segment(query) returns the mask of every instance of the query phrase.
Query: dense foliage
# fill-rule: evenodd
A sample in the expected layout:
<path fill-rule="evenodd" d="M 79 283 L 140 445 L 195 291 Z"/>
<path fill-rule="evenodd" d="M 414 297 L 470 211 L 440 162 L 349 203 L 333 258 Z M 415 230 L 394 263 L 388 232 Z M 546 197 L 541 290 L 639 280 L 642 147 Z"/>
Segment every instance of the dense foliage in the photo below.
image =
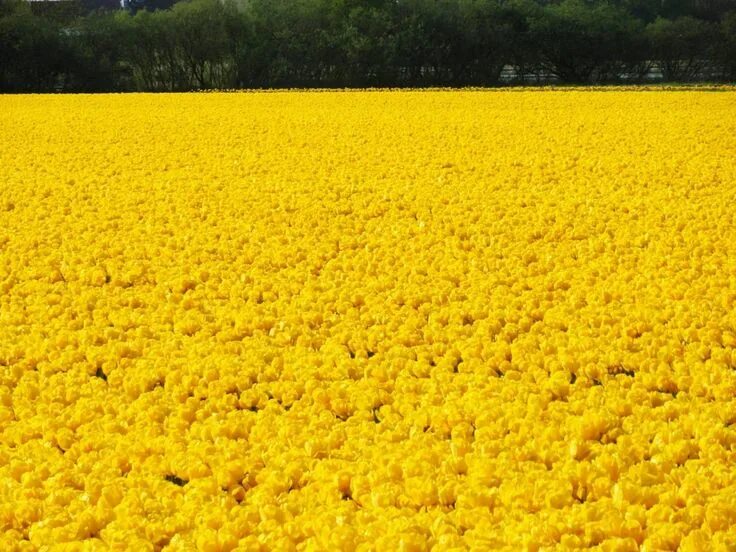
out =
<path fill-rule="evenodd" d="M 0 91 L 187 90 L 217 88 L 495 85 L 500 83 L 549 82 L 578 83 L 603 82 L 637 82 L 653 76 L 666 81 L 728 81 L 736 79 L 736 2 L 732 0 L 558 0 L 225 0 L 190 0 L 176 3 L 168 9 L 128 11 L 114 10 L 89 10 L 89 0 L 29 4 L 22 0 L 0 0 Z M 171 2 L 150 0 L 149 7 L 169 6 Z"/>

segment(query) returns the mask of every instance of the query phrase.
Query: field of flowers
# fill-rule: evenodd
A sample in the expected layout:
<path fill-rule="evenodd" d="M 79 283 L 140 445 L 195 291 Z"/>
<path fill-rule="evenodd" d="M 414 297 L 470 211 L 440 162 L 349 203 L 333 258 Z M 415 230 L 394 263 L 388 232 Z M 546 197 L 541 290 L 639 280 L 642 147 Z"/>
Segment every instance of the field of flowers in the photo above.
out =
<path fill-rule="evenodd" d="M 736 549 L 736 91 L 295 92 L 180 95 L 16 96 L 0 97 L 0 549 L 89 550 L 542 550 L 596 547 L 603 551 Z"/>

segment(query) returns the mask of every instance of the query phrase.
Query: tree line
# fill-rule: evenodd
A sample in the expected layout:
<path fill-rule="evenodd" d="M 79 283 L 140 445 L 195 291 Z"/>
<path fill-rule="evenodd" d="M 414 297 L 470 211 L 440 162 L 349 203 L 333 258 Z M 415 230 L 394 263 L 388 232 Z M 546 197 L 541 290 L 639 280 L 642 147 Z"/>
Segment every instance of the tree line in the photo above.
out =
<path fill-rule="evenodd" d="M 176 3 L 150 0 L 148 8 L 135 11 L 88 9 L 76 2 L 30 3 L 23 0 L 0 0 L 0 92 L 72 91 L 172 91 L 269 87 L 492 86 L 507 83 L 604 83 L 641 82 L 655 74 L 664 81 L 736 81 L 736 0 L 185 0 Z"/>

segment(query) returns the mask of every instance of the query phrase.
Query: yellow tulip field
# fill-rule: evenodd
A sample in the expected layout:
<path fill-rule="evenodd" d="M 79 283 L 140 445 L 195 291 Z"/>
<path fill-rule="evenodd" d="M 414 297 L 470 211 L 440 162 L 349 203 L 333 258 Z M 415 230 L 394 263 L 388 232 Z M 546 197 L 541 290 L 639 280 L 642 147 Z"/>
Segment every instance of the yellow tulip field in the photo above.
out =
<path fill-rule="evenodd" d="M 172 94 L 0 96 L 0 550 L 332 551 L 525 550 L 675 551 L 736 550 L 736 90 L 526 90 L 339 91 Z"/>

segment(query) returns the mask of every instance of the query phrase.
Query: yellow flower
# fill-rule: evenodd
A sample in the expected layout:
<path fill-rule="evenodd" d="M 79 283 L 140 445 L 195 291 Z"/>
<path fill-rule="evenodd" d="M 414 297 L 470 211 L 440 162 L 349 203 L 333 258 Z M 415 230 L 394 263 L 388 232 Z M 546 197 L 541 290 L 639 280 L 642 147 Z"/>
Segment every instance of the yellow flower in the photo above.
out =
<path fill-rule="evenodd" d="M 620 89 L 302 92 L 0 97 L 0 549 L 271 550 L 538 550 L 596 547 L 606 551 L 734 549 L 736 412 L 736 225 L 731 207 L 736 197 L 736 104 L 733 87 L 716 91 Z"/>

